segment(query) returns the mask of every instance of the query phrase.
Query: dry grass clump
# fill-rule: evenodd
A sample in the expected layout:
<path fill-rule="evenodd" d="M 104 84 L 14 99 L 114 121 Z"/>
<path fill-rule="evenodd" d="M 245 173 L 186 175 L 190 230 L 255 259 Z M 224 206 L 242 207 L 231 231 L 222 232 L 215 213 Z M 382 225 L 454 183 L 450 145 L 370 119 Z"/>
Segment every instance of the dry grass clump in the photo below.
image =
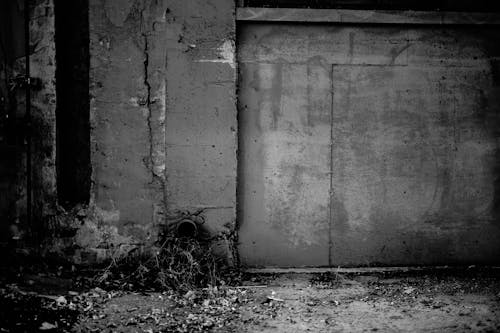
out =
<path fill-rule="evenodd" d="M 173 236 L 168 236 L 161 241 L 157 250 L 146 252 L 134 251 L 123 257 L 112 261 L 97 278 L 98 283 L 125 289 L 135 289 L 158 290 L 172 289 L 176 291 L 183 292 L 199 287 L 215 286 L 221 283 L 221 268 L 224 262 L 213 255 L 208 241 L 203 241 L 191 238 L 181 238 Z"/>

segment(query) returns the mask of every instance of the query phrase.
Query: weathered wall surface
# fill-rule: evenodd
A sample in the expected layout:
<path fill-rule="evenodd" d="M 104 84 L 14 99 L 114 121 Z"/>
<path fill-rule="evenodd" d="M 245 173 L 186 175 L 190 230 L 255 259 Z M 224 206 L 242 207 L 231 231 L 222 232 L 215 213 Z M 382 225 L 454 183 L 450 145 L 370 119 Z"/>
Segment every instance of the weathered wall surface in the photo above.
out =
<path fill-rule="evenodd" d="M 146 244 L 156 241 L 159 227 L 194 214 L 205 220 L 205 226 L 212 235 L 230 235 L 235 224 L 236 144 L 236 124 L 234 38 L 235 25 L 233 1 L 207 1 L 91 0 L 90 4 L 92 163 L 92 212 L 98 219 L 87 219 L 76 235 L 81 248 L 95 248 L 93 256 L 102 257 L 107 255 L 105 248 L 118 248 L 135 244 Z M 102 234 L 112 234 L 115 242 L 102 241 Z M 230 249 L 223 240 L 222 245 Z"/>
<path fill-rule="evenodd" d="M 498 75 L 499 48 L 496 42 L 497 27 L 328 25 L 300 25 L 288 23 L 255 23 L 241 26 L 239 35 L 241 164 L 240 169 L 240 253 L 242 262 L 249 265 L 290 266 L 428 265 L 481 263 L 499 264 L 500 245 L 498 165 L 500 109 Z"/>
<path fill-rule="evenodd" d="M 191 214 L 200 212 L 205 219 L 205 226 L 211 234 L 222 235 L 220 245 L 224 251 L 231 253 L 228 239 L 234 236 L 236 197 L 236 140 L 237 136 L 235 38 L 234 0 L 192 0 L 190 1 L 172 1 L 168 2 L 167 23 L 167 53 L 166 62 L 167 68 L 166 157 L 166 203 L 169 214 L 168 220 L 174 220 L 183 214 Z"/>
<path fill-rule="evenodd" d="M 97 248 L 98 257 L 107 255 L 106 248 L 113 249 L 136 244 L 146 244 L 156 240 L 156 227 L 163 222 L 164 202 L 163 194 L 164 178 L 165 60 L 165 7 L 161 1 L 130 1 L 94 0 L 89 2 L 90 46 L 91 141 L 92 181 L 91 205 L 98 218 L 88 220 L 79 231 L 77 238 L 83 248 Z M 101 241 L 104 234 L 111 234 L 114 242 Z M 88 243 L 95 236 L 97 241 Z"/>
<path fill-rule="evenodd" d="M 32 15 L 32 76 L 43 78 L 42 90 L 33 92 L 34 216 L 42 218 L 40 227 L 52 233 L 51 248 L 81 263 L 92 263 L 156 241 L 161 230 L 185 218 L 206 222 L 202 225 L 219 249 L 234 263 L 234 241 L 236 237 L 236 182 L 240 180 L 240 237 L 243 262 L 254 265 L 321 265 L 498 263 L 500 229 L 498 225 L 498 59 L 500 54 L 493 28 L 434 28 L 334 26 L 278 24 L 243 30 L 239 60 L 241 67 L 240 121 L 241 159 L 237 178 L 237 134 L 235 36 L 235 10 L 233 0 L 187 1 L 133 0 L 90 0 L 90 95 L 92 183 L 90 205 L 67 212 L 56 211 L 54 48 L 54 14 L 52 0 L 36 0 Z M 23 187 L 15 185 L 15 208 L 23 212 Z M 22 58 L 14 63 L 14 71 L 23 72 Z"/>

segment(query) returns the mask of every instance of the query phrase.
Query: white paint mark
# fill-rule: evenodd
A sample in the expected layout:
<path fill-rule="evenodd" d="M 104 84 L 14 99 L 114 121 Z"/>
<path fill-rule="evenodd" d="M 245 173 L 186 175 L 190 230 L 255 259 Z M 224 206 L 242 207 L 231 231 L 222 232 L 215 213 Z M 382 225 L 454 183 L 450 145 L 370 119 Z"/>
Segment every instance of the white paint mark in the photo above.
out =
<path fill-rule="evenodd" d="M 166 115 L 166 103 L 165 99 L 166 95 L 166 90 L 165 81 L 163 80 L 160 84 L 160 88 L 159 88 L 154 96 L 155 103 L 156 102 L 160 104 L 160 113 L 158 117 L 158 120 L 161 125 L 163 125 L 165 121 Z"/>
<path fill-rule="evenodd" d="M 154 97 L 155 102 L 160 104 L 160 111 L 157 120 L 159 125 L 157 131 L 155 142 L 157 149 L 154 149 L 152 158 L 153 160 L 153 173 L 158 177 L 163 180 L 165 176 L 166 162 L 166 155 L 164 143 L 166 139 L 166 134 L 164 125 L 166 116 L 166 103 L 165 99 L 166 95 L 166 88 L 165 81 L 162 81 L 160 87 Z"/>
<path fill-rule="evenodd" d="M 230 65 L 234 70 L 235 66 L 235 46 L 234 41 L 230 40 L 226 40 L 217 50 L 219 51 L 219 55 L 217 59 L 202 59 L 197 61 L 199 62 L 203 62 L 222 63 L 226 63 Z"/>
<path fill-rule="evenodd" d="M 129 104 L 135 107 L 139 106 L 139 98 L 135 97 L 131 97 L 129 100 Z"/>

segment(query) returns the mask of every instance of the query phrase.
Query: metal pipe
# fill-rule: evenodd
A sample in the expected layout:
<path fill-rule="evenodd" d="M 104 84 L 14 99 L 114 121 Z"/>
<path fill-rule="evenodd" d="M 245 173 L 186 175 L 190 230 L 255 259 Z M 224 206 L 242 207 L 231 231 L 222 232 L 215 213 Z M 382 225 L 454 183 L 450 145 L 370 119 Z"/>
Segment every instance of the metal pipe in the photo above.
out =
<path fill-rule="evenodd" d="M 196 223 L 189 219 L 184 219 L 177 224 L 176 229 L 176 235 L 179 237 L 192 238 L 196 238 L 198 233 L 198 227 Z"/>
<path fill-rule="evenodd" d="M 30 21 L 30 0 L 24 0 L 25 36 L 25 99 L 26 97 L 25 105 L 26 109 L 25 112 L 26 146 L 26 169 L 27 177 L 26 181 L 27 201 L 26 205 L 27 213 L 27 223 L 29 228 L 33 231 L 32 220 L 32 154 L 31 132 L 32 128 L 31 123 L 31 95 L 30 91 L 31 87 L 30 76 L 30 35 L 29 31 Z"/>

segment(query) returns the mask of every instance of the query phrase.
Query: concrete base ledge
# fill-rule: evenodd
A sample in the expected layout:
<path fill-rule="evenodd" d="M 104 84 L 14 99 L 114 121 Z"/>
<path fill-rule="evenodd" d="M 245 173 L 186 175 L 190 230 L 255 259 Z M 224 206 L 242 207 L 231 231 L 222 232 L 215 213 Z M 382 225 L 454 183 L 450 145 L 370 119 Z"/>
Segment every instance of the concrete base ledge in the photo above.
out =
<path fill-rule="evenodd" d="M 243 269 L 244 272 L 252 274 L 286 274 L 290 273 L 303 274 L 334 273 L 371 273 L 400 272 L 417 272 L 431 270 L 441 271 L 452 270 L 482 269 L 487 270 L 500 270 L 500 266 L 477 266 L 473 265 L 471 266 L 423 266 L 409 267 L 405 266 L 395 267 L 364 267 L 344 268 L 340 267 L 334 268 L 335 267 L 327 268 L 273 268 L 251 268 Z"/>

